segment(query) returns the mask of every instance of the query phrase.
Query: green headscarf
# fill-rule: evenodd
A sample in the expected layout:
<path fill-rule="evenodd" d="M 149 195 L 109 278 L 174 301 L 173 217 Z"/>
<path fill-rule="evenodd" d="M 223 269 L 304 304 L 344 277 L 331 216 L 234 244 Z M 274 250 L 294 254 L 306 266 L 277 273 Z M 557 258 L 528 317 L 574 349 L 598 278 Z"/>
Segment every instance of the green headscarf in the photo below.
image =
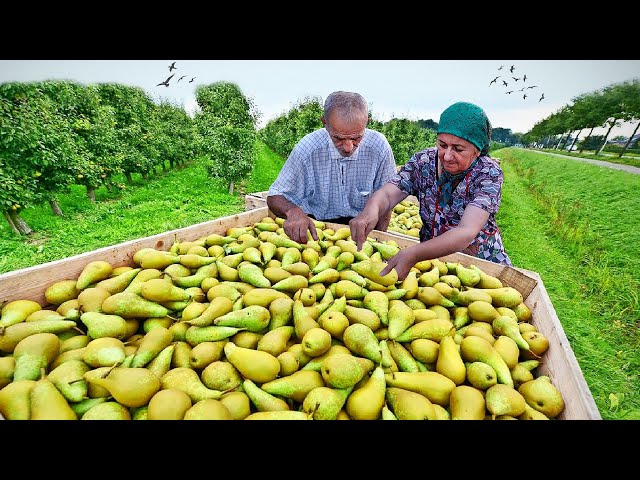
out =
<path fill-rule="evenodd" d="M 483 109 L 474 104 L 466 102 L 457 102 L 447 108 L 441 115 L 438 127 L 437 133 L 448 133 L 459 137 L 468 141 L 477 147 L 483 156 L 488 154 L 492 130 L 491 124 Z"/>

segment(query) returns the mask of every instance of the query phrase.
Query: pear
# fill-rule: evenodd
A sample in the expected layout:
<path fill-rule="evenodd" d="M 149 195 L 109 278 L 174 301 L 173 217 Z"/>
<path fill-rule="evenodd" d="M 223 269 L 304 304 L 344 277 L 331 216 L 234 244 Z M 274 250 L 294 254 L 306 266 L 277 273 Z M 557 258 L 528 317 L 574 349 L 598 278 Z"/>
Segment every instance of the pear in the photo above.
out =
<path fill-rule="evenodd" d="M 338 272 L 335 268 L 327 267 L 316 273 L 312 270 L 315 274 L 308 279 L 308 285 L 312 285 L 316 283 L 332 284 L 340 280 L 341 276 L 339 270 Z M 323 261 L 321 260 L 314 270 L 318 270 L 320 268 L 324 265 Z M 335 258 L 328 256 L 335 262 L 338 262 Z"/>
<path fill-rule="evenodd" d="M 296 336 L 301 341 L 307 331 L 313 328 L 318 328 L 319 324 L 305 308 L 301 300 L 295 300 L 293 304 L 292 311 L 293 323 Z"/>
<path fill-rule="evenodd" d="M 549 377 L 545 375 L 541 375 L 534 379 L 521 384 L 517 391 L 524 397 L 527 404 L 531 407 L 549 418 L 555 418 L 564 410 L 565 404 L 561 393 L 552 383 Z"/>
<path fill-rule="evenodd" d="M 331 334 L 325 330 L 319 327 L 309 328 L 304 335 L 301 342 L 304 353 L 311 357 L 316 357 L 323 354 L 331 347 L 332 341 Z"/>
<path fill-rule="evenodd" d="M 518 362 L 520 351 L 515 341 L 510 337 L 504 335 L 500 335 L 493 344 L 494 349 L 498 352 L 505 362 L 510 370 L 514 368 Z"/>
<path fill-rule="evenodd" d="M 234 420 L 242 420 L 251 414 L 251 402 L 247 394 L 242 391 L 232 391 L 222 395 L 219 400 L 229 411 Z"/>
<path fill-rule="evenodd" d="M 160 379 L 166 372 L 170 370 L 174 351 L 175 349 L 175 343 L 172 343 L 159 352 L 146 366 L 146 368 L 156 375 Z"/>
<path fill-rule="evenodd" d="M 31 409 L 30 394 L 37 381 L 33 380 L 18 380 L 8 384 L 0 390 L 0 414 L 7 420 L 29 420 L 31 417 Z"/>
<path fill-rule="evenodd" d="M 8 356 L 4 357 L 0 357 L 0 390 L 13 381 L 13 377 L 15 369 L 15 358 L 12 356 Z"/>
<path fill-rule="evenodd" d="M 194 346 L 191 350 L 190 357 L 191 367 L 196 370 L 203 370 L 212 363 L 220 360 L 222 356 L 224 344 L 229 340 L 225 340 L 216 342 L 202 342 Z"/>
<path fill-rule="evenodd" d="M 151 399 L 148 405 L 147 418 L 150 420 L 181 420 L 184 418 L 186 411 L 192 407 L 192 403 L 191 399 L 184 391 L 173 388 L 159 390 Z"/>
<path fill-rule="evenodd" d="M 111 397 L 106 395 L 105 397 L 85 398 L 78 402 L 74 402 L 69 404 L 71 408 L 76 414 L 77 417 L 81 419 L 84 414 L 92 408 L 97 405 L 103 403 L 108 402 Z"/>
<path fill-rule="evenodd" d="M 474 321 L 485 322 L 490 323 L 500 316 L 500 314 L 492 304 L 488 302 L 478 300 L 471 303 L 467 306 L 467 312 L 470 319 Z"/>
<path fill-rule="evenodd" d="M 270 393 L 262 389 L 251 380 L 247 378 L 245 378 L 242 385 L 244 391 L 247 395 L 256 409 L 260 412 L 286 411 L 290 410 L 289 405 L 287 402 L 277 396 Z"/>
<path fill-rule="evenodd" d="M 433 266 L 430 270 L 423 272 L 417 279 L 419 286 L 428 287 L 432 287 L 439 282 L 440 276 L 440 272 L 437 266 Z"/>
<path fill-rule="evenodd" d="M 196 269 L 194 274 L 182 277 L 173 277 L 173 282 L 177 287 L 184 288 L 188 288 L 202 286 L 206 280 L 218 276 L 218 271 L 217 262 L 206 265 L 204 265 Z"/>
<path fill-rule="evenodd" d="M 516 316 L 518 322 L 530 322 L 532 318 L 532 312 L 528 306 L 523 303 L 521 303 L 513 307 L 513 311 Z M 507 308 L 506 306 L 502 308 Z"/>
<path fill-rule="evenodd" d="M 368 279 L 383 286 L 390 286 L 395 284 L 398 280 L 397 270 L 393 269 L 389 273 L 384 276 L 380 276 L 380 272 L 388 265 L 384 262 L 380 262 L 369 260 L 364 260 L 352 264 L 351 269 Z"/>
<path fill-rule="evenodd" d="M 434 288 L 430 286 L 421 286 L 418 290 L 417 298 L 421 301 L 426 305 L 430 307 L 436 305 L 441 306 L 447 308 L 455 306 L 454 302 L 448 299 L 442 295 L 439 291 Z"/>
<path fill-rule="evenodd" d="M 377 365 L 382 361 L 382 354 L 380 349 L 379 342 L 372 330 L 366 325 L 358 323 L 354 323 L 345 329 L 343 336 L 343 340 L 346 347 L 352 352 L 357 355 L 368 359 L 372 361 Z"/>
<path fill-rule="evenodd" d="M 237 345 L 237 346 L 242 347 L 247 349 L 256 350 L 258 342 L 262 338 L 263 334 L 262 333 L 250 332 L 245 330 L 239 332 L 233 336 L 228 339 Z"/>
<path fill-rule="evenodd" d="M 436 371 L 441 374 L 449 378 L 458 386 L 462 384 L 466 379 L 466 369 L 457 345 L 452 336 L 447 336 L 440 341 L 439 348 L 439 353 L 436 364 Z"/>
<path fill-rule="evenodd" d="M 296 356 L 293 352 L 287 350 L 276 357 L 281 365 L 280 372 L 280 376 L 283 377 L 289 376 L 291 375 L 300 369 L 300 364 Z"/>
<path fill-rule="evenodd" d="M 120 293 L 124 291 L 137 276 L 141 272 L 142 268 L 136 268 L 131 270 L 126 271 L 115 277 L 111 277 L 100 281 L 94 284 L 95 287 L 104 289 L 108 291 L 112 294 Z"/>
<path fill-rule="evenodd" d="M 35 382 L 30 391 L 29 397 L 30 401 L 30 420 L 78 420 L 76 413 L 71 408 L 65 398 L 56 387 L 53 382 L 46 377 L 43 377 Z"/>
<path fill-rule="evenodd" d="M 281 326 L 267 332 L 264 336 L 259 339 L 257 346 L 257 350 L 265 351 L 276 357 L 287 350 L 287 343 L 295 334 L 294 326 L 286 325 L 285 326 Z"/>
<path fill-rule="evenodd" d="M 232 420 L 234 419 L 231 413 L 223 403 L 215 399 L 204 399 L 197 402 L 185 412 L 183 420 Z"/>
<path fill-rule="evenodd" d="M 109 367 L 120 364 L 124 361 L 126 356 L 123 342 L 115 338 L 107 337 L 103 337 L 92 340 L 86 347 L 82 356 L 82 361 L 93 368 L 104 367 Z"/>
<path fill-rule="evenodd" d="M 434 420 L 449 420 L 451 419 L 451 415 L 449 411 L 440 405 L 436 404 L 433 404 L 433 406 L 435 414 Z"/>
<path fill-rule="evenodd" d="M 343 354 L 349 354 L 353 353 L 345 346 L 340 344 L 335 344 L 330 347 L 328 351 L 321 355 L 316 357 L 310 357 L 304 353 L 301 344 L 297 344 L 290 347 L 289 350 L 295 353 L 303 365 L 302 370 L 312 370 L 320 372 L 323 361 L 328 357 L 332 355 Z"/>
<path fill-rule="evenodd" d="M 548 349 L 550 344 L 545 335 L 537 331 L 526 331 L 521 335 L 529 346 L 529 351 L 521 351 L 523 359 L 531 360 L 540 358 Z"/>
<path fill-rule="evenodd" d="M 187 368 L 191 369 L 191 360 L 190 356 L 192 347 L 190 344 L 185 341 L 178 341 L 173 344 L 174 348 L 170 366 L 172 368 Z M 210 328 L 209 326 L 204 328 Z"/>
<path fill-rule="evenodd" d="M 415 319 L 415 324 L 426 320 L 436 319 L 434 318 L 440 318 L 436 312 L 431 307 L 429 308 L 421 309 L 417 309 L 413 310 L 414 315 Z"/>
<path fill-rule="evenodd" d="M 86 264 L 76 280 L 76 288 L 81 291 L 93 284 L 97 283 L 110 277 L 113 270 L 112 266 L 109 262 L 102 260 L 95 260 L 97 261 L 92 261 Z"/>
<path fill-rule="evenodd" d="M 269 305 L 270 321 L 268 327 L 269 330 L 273 330 L 281 326 L 284 326 L 290 324 L 293 318 L 293 310 L 294 300 L 288 297 L 286 298 L 275 298 Z"/>
<path fill-rule="evenodd" d="M 51 310 L 47 309 L 42 309 L 34 312 L 29 315 L 24 321 L 26 322 L 30 322 L 46 320 L 72 320 L 71 318 L 67 318 L 56 311 Z M 77 319 L 72 319 L 75 321 Z"/>
<path fill-rule="evenodd" d="M 423 338 L 419 338 L 412 341 L 409 346 L 409 351 L 416 360 L 428 364 L 436 363 L 438 356 L 440 343 L 430 339 Z"/>
<path fill-rule="evenodd" d="M 276 378 L 280 370 L 280 364 L 276 357 L 266 352 L 240 347 L 232 342 L 228 342 L 224 347 L 224 352 L 228 361 L 235 366 L 245 379 L 249 379 L 260 384 L 270 381 Z"/>
<path fill-rule="evenodd" d="M 329 311 L 325 314 L 321 315 L 318 321 L 321 328 L 325 330 L 334 338 L 342 340 L 345 329 L 350 325 L 350 321 L 344 313 L 333 310 L 334 311 Z"/>
<path fill-rule="evenodd" d="M 143 367 L 156 357 L 161 351 L 173 342 L 173 333 L 166 328 L 160 326 L 155 328 L 154 328 L 144 335 L 136 351 L 131 364 L 131 368 L 136 368 Z"/>
<path fill-rule="evenodd" d="M 146 318 L 150 317 L 161 318 L 166 317 L 169 312 L 169 310 L 156 302 L 150 301 L 139 295 L 128 292 L 121 292 L 112 295 L 104 300 L 102 307 L 102 312 L 107 314 L 118 315 L 124 318 Z"/>
<path fill-rule="evenodd" d="M 274 288 L 254 288 L 243 295 L 243 302 L 245 306 L 258 305 L 268 308 L 272 301 L 278 298 L 290 298 L 287 294 Z"/>
<path fill-rule="evenodd" d="M 480 281 L 475 285 L 477 288 L 486 289 L 502 288 L 503 286 L 501 280 L 494 276 L 488 274 L 475 265 L 471 264 L 473 265 L 469 265 L 469 268 L 477 271 L 480 277 Z"/>
<path fill-rule="evenodd" d="M 377 291 L 371 291 L 366 294 L 363 299 L 364 307 L 372 311 L 379 317 L 381 324 L 387 326 L 389 322 L 388 315 L 390 303 L 389 299 L 383 292 Z"/>
<path fill-rule="evenodd" d="M 456 274 L 460 280 L 463 286 L 467 286 L 472 287 L 480 282 L 480 276 L 479 269 L 474 269 L 466 267 L 460 264 L 458 264 L 456 268 Z"/>
<path fill-rule="evenodd" d="M 183 310 L 182 320 L 190 325 L 201 327 L 210 326 L 218 318 L 232 311 L 233 309 L 233 301 L 227 297 L 221 296 L 212 299 L 200 314 L 193 318 L 185 318 Z"/>
<path fill-rule="evenodd" d="M 450 394 L 457 385 L 449 378 L 439 373 L 430 371 L 424 372 L 402 372 L 400 371 L 385 375 L 387 386 L 396 387 L 416 392 L 424 396 L 432 402 L 447 407 L 449 403 Z"/>
<path fill-rule="evenodd" d="M 388 317 L 388 333 L 389 339 L 394 340 L 398 338 L 404 332 L 415 323 L 415 316 L 412 309 L 402 300 L 392 300 L 389 302 Z"/>
<path fill-rule="evenodd" d="M 261 385 L 261 389 L 272 395 L 291 399 L 301 404 L 309 392 L 315 388 L 326 385 L 320 372 L 309 370 L 301 370 L 290 375 L 272 380 Z"/>
<path fill-rule="evenodd" d="M 502 357 L 487 340 L 478 336 L 473 335 L 463 338 L 460 344 L 460 351 L 462 359 L 467 362 L 472 362 L 479 361 L 490 365 L 496 372 L 498 383 L 506 385 L 513 388 L 513 380 L 511 376 L 509 368 Z"/>
<path fill-rule="evenodd" d="M 477 389 L 482 390 L 486 390 L 497 383 L 497 376 L 495 370 L 489 365 L 483 362 L 478 361 L 474 362 L 470 362 L 466 367 L 467 372 L 466 374 L 468 382 Z"/>
<path fill-rule="evenodd" d="M 41 369 L 46 369 L 48 366 L 59 354 L 60 342 L 59 338 L 53 333 L 36 333 L 21 340 L 16 346 L 13 352 L 13 356 L 15 360 L 15 364 L 13 376 L 13 381 L 24 380 L 39 380 L 41 376 Z"/>
<path fill-rule="evenodd" d="M 459 385 L 451 392 L 450 401 L 450 412 L 452 420 L 484 420 L 486 409 L 485 400 L 482 391 L 471 386 L 465 385 Z"/>
<path fill-rule="evenodd" d="M 161 278 L 164 272 L 162 271 L 156 268 L 148 268 L 144 269 L 133 269 L 138 271 L 133 279 L 129 283 L 123 291 L 124 292 L 134 293 L 139 295 L 141 291 L 142 284 L 148 280 L 153 279 Z M 164 271 L 169 274 L 165 269 Z"/>
<path fill-rule="evenodd" d="M 441 318 L 435 318 L 433 319 L 421 321 L 410 326 L 394 339 L 399 342 L 411 342 L 417 339 L 429 339 L 439 343 L 444 338 L 448 336 L 453 336 L 455 332 L 455 328 L 450 320 Z"/>
<path fill-rule="evenodd" d="M 475 301 L 482 301 L 493 304 L 493 300 L 490 294 L 486 290 L 482 289 L 478 289 L 472 288 L 472 289 L 461 291 L 455 288 L 451 296 L 447 298 L 456 305 L 461 306 L 467 306 Z"/>
<path fill-rule="evenodd" d="M 237 369 L 229 362 L 225 360 L 218 360 L 211 363 L 204 368 L 200 376 L 202 383 L 208 388 L 214 390 L 227 391 L 232 390 L 242 385 L 243 379 Z"/>
<path fill-rule="evenodd" d="M 380 418 L 383 420 L 398 420 L 398 419 L 388 406 L 385 399 L 385 403 L 383 406 L 381 410 L 381 414 Z"/>
<path fill-rule="evenodd" d="M 345 404 L 346 400 L 353 390 L 353 387 L 342 389 L 336 389 L 324 386 L 313 388 L 304 399 L 302 406 L 303 411 L 309 415 L 315 420 L 335 420 Z"/>
<path fill-rule="evenodd" d="M 365 384 L 351 393 L 347 400 L 345 408 L 350 418 L 356 420 L 375 420 L 380 418 L 382 409 L 385 403 L 386 391 L 386 383 L 384 370 L 382 366 L 377 366 L 370 375 Z"/>
<path fill-rule="evenodd" d="M 170 252 L 157 250 L 152 248 L 148 250 L 144 249 L 144 252 L 140 251 L 135 253 L 133 259 L 142 269 L 157 269 L 162 270 L 172 264 L 180 262 L 180 256 L 174 253 Z"/>
<path fill-rule="evenodd" d="M 8 302 L 2 307 L 0 319 L 0 327 L 6 327 L 25 321 L 27 317 L 34 312 L 42 310 L 42 306 L 37 302 L 33 300 L 23 299 Z"/>
<path fill-rule="evenodd" d="M 20 341 L 29 336 L 39 333 L 49 333 L 58 334 L 67 331 L 76 326 L 76 322 L 69 320 L 43 320 L 35 322 L 23 322 L 0 328 L 0 351 L 7 353 L 12 353 Z"/>
<path fill-rule="evenodd" d="M 416 271 L 410 271 L 405 278 L 400 284 L 398 288 L 407 290 L 407 292 L 403 298 L 406 299 L 412 299 L 416 297 L 418 292 L 419 286 L 417 275 Z"/>
<path fill-rule="evenodd" d="M 281 281 L 294 275 L 281 267 L 266 267 L 263 272 L 264 276 L 272 283 L 272 285 L 276 284 Z"/>
<path fill-rule="evenodd" d="M 190 368 L 186 367 L 175 367 L 164 374 L 160 380 L 162 390 L 172 388 L 180 390 L 186 393 L 191 399 L 193 403 L 206 399 L 219 399 L 223 392 L 207 388 L 200 379 L 197 372 Z"/>
<path fill-rule="evenodd" d="M 147 404 L 152 397 L 161 387 L 160 381 L 152 372 L 145 368 L 99 367 L 84 374 L 84 378 L 90 383 L 100 386 L 106 389 L 117 402 L 127 407 L 139 407 Z"/>
<path fill-rule="evenodd" d="M 116 314 L 110 314 L 93 311 L 83 312 L 80 318 L 81 322 L 87 327 L 87 335 L 92 339 L 108 337 L 119 339 L 124 339 L 128 331 L 126 319 Z"/>
<path fill-rule="evenodd" d="M 422 394 L 412 391 L 397 387 L 387 386 L 385 394 L 385 399 L 390 409 L 398 420 L 429 420 L 435 418 L 435 413 L 434 406 L 430 400 Z"/>
<path fill-rule="evenodd" d="M 530 349 L 529 345 L 520 332 L 518 327 L 518 323 L 508 316 L 500 316 L 492 321 L 492 324 L 494 332 L 499 335 L 504 335 L 514 340 L 518 347 L 523 350 L 528 350 Z"/>
<path fill-rule="evenodd" d="M 478 289 L 472 288 L 471 291 L 476 290 L 489 294 L 492 299 L 492 304 L 496 307 L 504 307 L 513 308 L 524 302 L 523 301 L 523 296 L 517 289 L 507 286 L 507 287 L 484 289 Z"/>
<path fill-rule="evenodd" d="M 331 355 L 322 361 L 320 372 L 326 386 L 338 389 L 343 389 L 355 386 L 364 377 L 375 367 L 374 363 L 368 359 L 354 356 L 350 354 Z"/>
<path fill-rule="evenodd" d="M 420 367 L 410 352 L 401 343 L 394 341 L 387 341 L 386 345 L 394 364 L 396 364 L 398 371 L 407 372 L 416 372 L 420 371 Z"/>
<path fill-rule="evenodd" d="M 184 289 L 175 285 L 169 280 L 158 278 L 145 281 L 141 287 L 140 295 L 146 299 L 155 302 L 185 301 L 190 299 L 191 297 Z"/>
<path fill-rule="evenodd" d="M 83 420 L 130 420 L 132 419 L 130 411 L 122 405 L 114 401 L 107 401 L 105 402 L 101 402 L 93 406 L 84 413 L 80 419 Z"/>
<path fill-rule="evenodd" d="M 80 292 L 76 287 L 76 279 L 66 279 L 57 281 L 47 287 L 45 291 L 45 300 L 50 304 L 58 306 L 65 302 L 65 301 L 77 298 Z"/>
<path fill-rule="evenodd" d="M 486 408 L 491 413 L 493 418 L 500 415 L 508 415 L 516 417 L 524 413 L 526 401 L 522 394 L 521 394 L 511 386 L 499 383 L 486 390 L 485 394 Z"/>
<path fill-rule="evenodd" d="M 268 309 L 260 305 L 251 305 L 238 310 L 229 312 L 214 319 L 212 323 L 216 326 L 223 326 L 240 328 L 245 329 L 250 332 L 258 332 L 268 327 L 270 320 L 270 313 Z"/>

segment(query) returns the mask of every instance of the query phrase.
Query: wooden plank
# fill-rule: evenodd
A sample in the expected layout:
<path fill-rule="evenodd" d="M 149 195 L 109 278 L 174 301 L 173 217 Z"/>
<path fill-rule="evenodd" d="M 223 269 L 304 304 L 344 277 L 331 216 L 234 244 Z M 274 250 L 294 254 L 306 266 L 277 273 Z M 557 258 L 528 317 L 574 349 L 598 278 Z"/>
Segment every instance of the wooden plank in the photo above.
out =
<path fill-rule="evenodd" d="M 550 347 L 543 357 L 544 361 L 539 368 L 539 373 L 549 376 L 554 384 L 562 393 L 566 406 L 559 419 L 602 419 L 577 361 L 540 277 L 537 273 L 528 270 L 500 265 L 461 253 L 455 253 L 440 258 L 444 261 L 459 262 L 466 266 L 474 264 L 490 275 L 496 276 L 506 285 L 512 286 L 523 293 L 524 302 L 532 311 L 532 323 L 550 341 Z M 184 241 L 196 240 L 211 233 L 224 234 L 228 228 L 236 226 L 247 226 L 273 214 L 264 206 L 249 211 L 146 237 L 102 248 L 94 251 L 0 275 L 0 300 L 33 299 L 45 306 L 44 291 L 51 284 L 62 279 L 75 279 L 89 261 L 104 260 L 115 266 L 133 265 L 132 255 L 141 248 L 150 247 L 167 251 L 175 240 Z M 417 244 L 417 239 L 405 235 L 388 232 L 373 231 L 369 236 L 379 241 L 394 240 L 401 248 Z M 346 226 L 327 222 L 327 227 L 335 229 Z"/>

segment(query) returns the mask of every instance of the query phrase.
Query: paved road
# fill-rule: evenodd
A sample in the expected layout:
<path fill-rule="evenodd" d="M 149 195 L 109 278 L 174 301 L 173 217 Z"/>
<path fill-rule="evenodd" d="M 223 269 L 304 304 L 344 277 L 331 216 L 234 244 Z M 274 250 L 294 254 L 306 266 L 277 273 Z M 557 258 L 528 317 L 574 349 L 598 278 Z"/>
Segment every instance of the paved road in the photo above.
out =
<path fill-rule="evenodd" d="M 640 168 L 628 165 L 619 164 L 603 161 L 591 159 L 577 157 L 571 156 L 548 152 L 541 151 L 533 149 L 527 149 L 537 153 L 541 153 L 570 159 L 584 162 L 608 168 L 616 169 L 625 171 L 631 173 L 640 175 Z"/>

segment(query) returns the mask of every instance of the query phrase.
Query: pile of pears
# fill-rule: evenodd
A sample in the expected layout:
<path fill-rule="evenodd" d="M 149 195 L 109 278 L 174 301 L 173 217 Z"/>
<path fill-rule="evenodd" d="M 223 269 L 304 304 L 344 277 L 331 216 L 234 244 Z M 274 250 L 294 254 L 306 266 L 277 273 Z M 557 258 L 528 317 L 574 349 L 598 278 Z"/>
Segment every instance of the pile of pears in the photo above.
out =
<path fill-rule="evenodd" d="M 405 199 L 397 204 L 392 210 L 391 217 L 388 227 L 388 231 L 394 232 L 418 238 L 420 230 L 423 225 L 422 220 L 419 214 L 419 207 L 417 203 Z"/>
<path fill-rule="evenodd" d="M 531 322 L 532 314 L 519 291 L 475 266 L 433 259 L 417 262 L 402 282 L 394 270 L 381 277 L 386 261 L 401 249 L 394 241 L 368 238 L 359 252 L 347 226 L 333 229 L 316 220 L 319 239 L 300 244 L 285 236 L 282 219 L 266 217 L 251 225 L 237 226 L 190 241 L 175 238 L 168 251 L 142 247 L 133 254 L 131 265 L 115 268 L 105 260 L 88 261 L 77 278 L 57 279 L 45 289 L 45 306 L 27 298 L 2 302 L 0 321 L 0 412 L 5 419 L 134 420 L 337 420 L 556 419 L 564 409 L 563 396 L 548 376 L 535 374 L 550 343 Z"/>

